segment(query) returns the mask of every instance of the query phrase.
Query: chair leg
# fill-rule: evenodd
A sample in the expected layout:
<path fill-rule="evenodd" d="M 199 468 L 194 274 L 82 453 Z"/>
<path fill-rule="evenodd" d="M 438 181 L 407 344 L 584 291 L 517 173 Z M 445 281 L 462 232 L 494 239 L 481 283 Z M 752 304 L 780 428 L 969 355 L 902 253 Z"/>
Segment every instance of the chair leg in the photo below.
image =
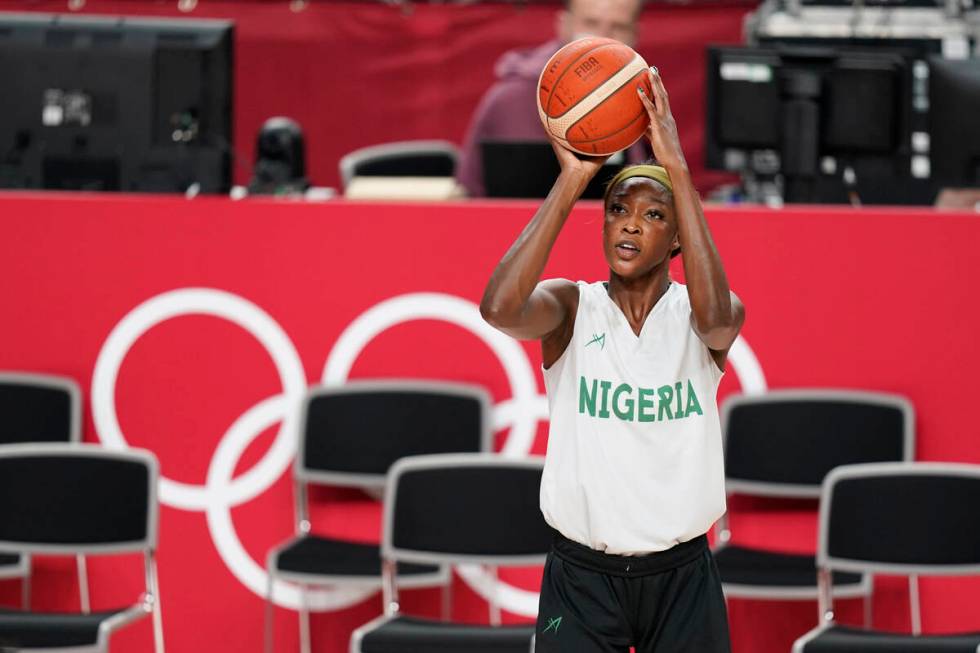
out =
<path fill-rule="evenodd" d="M 79 592 L 81 612 L 85 614 L 90 614 L 91 610 L 90 603 L 88 578 L 86 560 L 84 555 L 78 554 L 76 557 L 76 562 L 79 588 Z"/>
<path fill-rule="evenodd" d="M 154 641 L 154 653 L 165 653 L 163 634 L 161 606 L 160 608 L 159 597 L 155 597 L 156 599 L 153 605 L 151 617 L 153 621 Z"/>
<path fill-rule="evenodd" d="M 311 653 L 310 620 L 309 612 L 307 602 L 307 589 L 305 585 L 300 585 L 300 601 L 299 622 L 300 634 L 300 647 L 301 653 Z"/>
<path fill-rule="evenodd" d="M 164 653 L 165 649 L 164 644 L 164 636 L 162 619 L 161 598 L 159 587 L 159 583 L 158 572 L 156 562 L 155 552 L 151 550 L 146 553 L 145 562 L 147 573 L 147 590 L 152 597 L 153 601 L 151 608 L 151 616 L 154 640 L 154 653 Z"/>
<path fill-rule="evenodd" d="M 913 635 L 917 635 L 921 634 L 921 611 L 919 593 L 918 575 L 910 575 L 908 579 L 909 587 L 911 619 L 911 630 Z"/>
<path fill-rule="evenodd" d="M 442 602 L 442 620 L 447 622 L 451 620 L 452 616 L 452 607 L 453 593 L 452 582 L 453 584 L 452 570 L 450 569 L 448 581 L 442 588 L 441 594 Z"/>
<path fill-rule="evenodd" d="M 274 627 L 273 582 L 274 584 L 274 576 L 269 572 L 265 597 L 264 632 L 264 653 L 272 653 L 273 649 Z"/>
<path fill-rule="evenodd" d="M 490 574 L 494 582 L 489 605 L 489 610 L 490 624 L 494 626 L 500 626 L 502 621 L 501 616 L 501 611 L 497 594 L 498 582 L 498 570 L 496 566 L 487 566 L 487 570 Z"/>
<path fill-rule="evenodd" d="M 31 571 L 30 569 L 27 574 L 22 579 L 21 587 L 22 593 L 22 609 L 25 611 L 31 611 L 32 586 Z"/>

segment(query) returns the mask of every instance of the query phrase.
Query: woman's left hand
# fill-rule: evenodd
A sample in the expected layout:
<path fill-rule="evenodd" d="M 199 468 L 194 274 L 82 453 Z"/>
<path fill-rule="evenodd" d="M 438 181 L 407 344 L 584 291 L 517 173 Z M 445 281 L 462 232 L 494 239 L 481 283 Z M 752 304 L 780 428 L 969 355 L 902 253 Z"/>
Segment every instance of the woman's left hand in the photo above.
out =
<path fill-rule="evenodd" d="M 653 92 L 653 98 L 648 97 L 642 86 L 638 86 L 638 93 L 651 121 L 646 132 L 653 150 L 654 156 L 658 163 L 668 169 L 686 167 L 686 163 L 677 133 L 676 124 L 669 107 L 667 92 L 656 68 L 652 68 L 647 71 Z"/>

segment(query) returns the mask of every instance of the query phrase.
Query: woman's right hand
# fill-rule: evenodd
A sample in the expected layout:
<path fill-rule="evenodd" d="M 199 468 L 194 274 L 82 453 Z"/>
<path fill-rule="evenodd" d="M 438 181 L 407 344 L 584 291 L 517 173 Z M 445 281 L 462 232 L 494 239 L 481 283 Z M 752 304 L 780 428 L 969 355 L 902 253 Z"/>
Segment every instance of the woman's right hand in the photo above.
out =
<path fill-rule="evenodd" d="M 588 180 L 592 179 L 610 156 L 588 156 L 580 155 L 566 148 L 552 136 L 548 136 L 559 163 L 562 174 L 571 175 Z"/>

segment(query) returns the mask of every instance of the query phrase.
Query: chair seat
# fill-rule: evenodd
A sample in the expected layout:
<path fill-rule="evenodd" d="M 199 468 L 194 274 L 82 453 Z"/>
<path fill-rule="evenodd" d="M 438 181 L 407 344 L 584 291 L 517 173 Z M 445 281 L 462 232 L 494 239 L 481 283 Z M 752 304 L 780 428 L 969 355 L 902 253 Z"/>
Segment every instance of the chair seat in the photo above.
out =
<path fill-rule="evenodd" d="M 500 627 L 442 622 L 407 616 L 399 616 L 380 623 L 374 628 L 362 633 L 360 637 L 360 653 L 413 653 L 417 651 L 436 651 L 443 653 L 527 653 L 535 629 L 533 624 Z"/>
<path fill-rule="evenodd" d="M 377 545 L 337 540 L 316 536 L 302 536 L 289 542 L 280 549 L 273 563 L 275 570 L 297 574 L 338 577 L 370 577 L 381 578 L 381 564 L 380 551 Z M 434 575 L 440 572 L 438 566 L 401 563 L 398 566 L 398 574 L 403 577 L 408 576 Z"/>
<path fill-rule="evenodd" d="M 980 633 L 944 635 L 916 635 L 871 631 L 850 627 L 835 625 L 818 632 L 814 631 L 800 639 L 794 647 L 794 653 L 976 653 L 980 644 Z"/>
<path fill-rule="evenodd" d="M 0 578 L 17 577 L 23 575 L 20 566 L 23 558 L 18 554 L 10 554 L 0 553 Z"/>
<path fill-rule="evenodd" d="M 125 610 L 94 612 L 89 614 L 73 613 L 49 613 L 27 612 L 0 608 L 0 646 L 10 646 L 20 648 L 60 647 L 92 645 L 97 643 L 99 626 L 103 621 Z"/>
<path fill-rule="evenodd" d="M 817 573 L 815 556 L 781 553 L 729 545 L 718 549 L 714 554 L 723 584 L 758 587 L 761 594 L 766 589 L 804 588 L 813 590 L 815 596 L 817 585 Z M 859 586 L 863 580 L 860 574 L 833 572 L 833 583 L 835 587 Z"/>

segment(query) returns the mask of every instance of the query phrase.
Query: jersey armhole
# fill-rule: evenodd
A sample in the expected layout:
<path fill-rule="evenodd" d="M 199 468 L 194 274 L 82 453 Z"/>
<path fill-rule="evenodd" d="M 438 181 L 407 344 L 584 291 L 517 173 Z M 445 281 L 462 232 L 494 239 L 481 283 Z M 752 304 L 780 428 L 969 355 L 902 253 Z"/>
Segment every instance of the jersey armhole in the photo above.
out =
<path fill-rule="evenodd" d="M 719 367 L 712 354 L 712 350 L 708 346 L 698 335 L 694 328 L 693 317 L 693 312 L 690 305 L 689 296 L 685 295 L 684 300 L 678 302 L 682 313 L 692 336 L 696 340 L 702 354 L 711 370 L 711 375 L 717 385 L 725 374 L 726 370 Z"/>
<path fill-rule="evenodd" d="M 720 368 L 712 354 L 712 350 L 698 338 L 702 345 L 709 364 L 712 371 L 712 375 L 717 383 L 723 378 L 727 370 L 727 367 L 729 363 L 727 354 L 726 357 L 726 369 Z"/>
<path fill-rule="evenodd" d="M 562 365 L 567 357 L 568 351 L 575 337 L 575 330 L 578 314 L 582 305 L 582 299 L 584 292 L 584 282 L 580 281 L 575 283 L 578 290 L 578 299 L 575 308 L 575 314 L 571 316 L 571 332 L 565 348 L 550 366 L 545 367 L 542 360 L 542 371 L 550 371 Z"/>

